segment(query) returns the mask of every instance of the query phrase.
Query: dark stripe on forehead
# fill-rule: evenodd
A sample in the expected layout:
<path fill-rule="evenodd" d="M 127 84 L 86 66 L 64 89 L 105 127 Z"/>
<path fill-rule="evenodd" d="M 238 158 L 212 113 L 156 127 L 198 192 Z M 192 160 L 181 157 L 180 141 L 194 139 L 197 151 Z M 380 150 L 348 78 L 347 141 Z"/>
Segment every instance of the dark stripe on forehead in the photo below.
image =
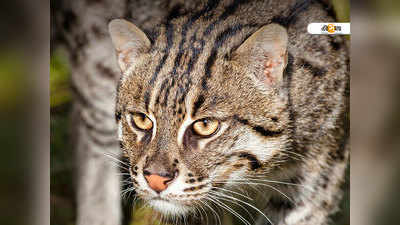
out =
<path fill-rule="evenodd" d="M 148 91 L 146 91 L 146 93 L 144 95 L 144 102 L 147 113 L 149 113 L 149 106 L 150 96 Z"/>
<path fill-rule="evenodd" d="M 190 43 L 191 41 L 190 47 L 192 51 L 192 56 L 189 61 L 187 69 L 185 72 L 185 74 L 190 74 L 194 66 L 194 65 L 197 61 L 199 56 L 203 51 L 205 44 L 205 43 L 204 39 L 202 39 L 198 40 L 200 44 L 200 46 L 199 47 L 195 46 L 196 41 L 197 41 L 196 33 L 194 33 L 190 39 Z"/>
<path fill-rule="evenodd" d="M 211 68 L 215 62 L 217 56 L 217 52 L 219 47 L 222 46 L 226 39 L 236 34 L 242 27 L 240 24 L 237 25 L 229 28 L 224 31 L 216 38 L 216 42 L 213 47 L 212 52 L 207 61 L 205 65 L 205 74 L 202 78 L 202 82 L 201 83 L 203 90 L 207 90 L 207 79 L 211 77 Z M 201 45 L 200 48 L 195 48 L 193 44 L 196 40 L 196 34 L 194 34 L 191 39 L 192 45 L 191 43 L 191 47 L 193 54 L 190 60 L 186 71 L 185 74 L 190 74 L 191 71 L 194 65 L 197 61 L 199 57 L 199 56 L 203 51 L 205 43 L 204 39 L 199 40 Z M 253 27 L 260 26 L 257 24 L 248 24 L 243 26 L 244 27 Z M 231 14 L 234 10 L 232 9 Z M 190 80 L 189 78 L 189 82 L 190 84 Z"/>
<path fill-rule="evenodd" d="M 183 46 L 186 40 L 187 31 L 189 30 L 194 23 L 195 22 L 205 14 L 213 10 L 219 4 L 219 0 L 215 1 L 216 0 L 210 0 L 205 6 L 203 9 L 196 13 L 189 19 L 187 23 L 183 25 L 182 32 L 181 31 L 182 39 L 179 45 L 179 53 L 178 51 L 179 57 L 177 57 L 175 61 L 175 65 L 177 65 L 181 58 L 183 53 L 182 52 Z M 191 39 L 194 37 L 195 37 L 196 34 L 194 34 Z"/>
<path fill-rule="evenodd" d="M 203 95 L 200 95 L 197 99 L 195 103 L 194 102 L 194 106 L 192 112 L 192 117 L 194 117 L 198 110 L 201 106 L 204 103 L 205 99 Z"/>
<path fill-rule="evenodd" d="M 176 90 L 175 95 L 173 102 L 173 106 L 172 107 L 174 116 L 177 113 L 176 110 L 178 96 L 183 92 L 183 88 L 181 84 L 178 84 L 178 86 Z"/>
<path fill-rule="evenodd" d="M 204 37 L 208 36 L 215 27 L 215 25 L 216 25 L 225 19 L 229 16 L 235 13 L 239 5 L 243 3 L 247 3 L 249 1 L 241 0 L 235 0 L 231 5 L 227 6 L 225 10 L 214 22 L 207 26 L 203 33 L 203 39 L 199 40 L 200 44 L 200 47 L 195 47 L 194 45 L 197 40 L 196 36 L 197 32 L 194 33 L 190 39 L 190 47 L 192 51 L 192 57 L 191 57 L 187 66 L 187 70 L 182 74 L 182 76 L 190 74 L 201 53 L 203 52 L 205 43 L 204 38 Z M 218 3 L 214 3 L 213 7 L 209 7 L 210 10 L 214 7 L 216 7 Z M 177 90 L 175 98 L 176 99 L 178 94 L 178 90 Z M 176 104 L 176 100 L 174 101 L 174 107 Z M 213 59 L 209 61 L 210 64 Z M 190 84 L 190 78 L 188 78 L 189 80 L 188 84 L 189 82 Z M 184 29 L 182 32 L 183 33 Z M 183 38 L 182 41 L 184 40 Z"/>
<path fill-rule="evenodd" d="M 234 116 L 234 119 L 243 124 L 250 127 L 255 131 L 262 135 L 262 136 L 269 137 L 276 137 L 282 135 L 283 131 L 282 130 L 274 131 L 269 130 L 264 128 L 261 126 L 252 124 L 246 119 L 241 118 L 238 116 Z"/>
<path fill-rule="evenodd" d="M 168 19 L 166 29 L 167 43 L 167 47 L 163 50 L 164 54 L 162 58 L 156 68 L 152 77 L 151 78 L 149 83 L 150 83 L 149 87 L 153 88 L 154 83 L 157 79 L 159 73 L 167 60 L 169 53 L 173 43 L 173 23 L 172 25 Z M 148 88 L 144 95 L 145 99 L 145 105 L 147 112 L 149 108 L 150 98 L 150 91 Z"/>
<path fill-rule="evenodd" d="M 210 55 L 207 60 L 205 66 L 205 74 L 202 78 L 202 80 L 201 84 L 203 89 L 206 90 L 208 89 L 207 85 L 207 81 L 211 76 L 211 68 L 214 64 L 216 60 L 218 49 L 224 44 L 227 39 L 233 36 L 239 31 L 241 30 L 242 26 L 241 24 L 236 24 L 233 26 L 229 27 L 223 31 L 218 35 L 216 39 Z"/>
<path fill-rule="evenodd" d="M 199 40 L 200 44 L 200 48 L 196 48 L 194 44 L 197 40 L 195 32 L 190 39 L 191 43 L 190 46 L 192 53 L 192 55 L 187 66 L 186 70 L 182 75 L 182 77 L 186 77 L 187 79 L 184 88 L 182 86 L 177 90 L 174 103 L 174 107 L 175 109 L 176 102 L 178 95 L 179 91 L 182 95 L 180 99 L 179 100 L 180 104 L 181 103 L 183 102 L 189 88 L 192 82 L 190 76 L 185 76 L 190 74 L 201 53 L 203 52 L 205 44 L 205 40 Z"/>
<path fill-rule="evenodd" d="M 156 96 L 156 101 L 155 103 L 156 105 L 159 104 L 162 92 L 163 92 L 163 90 L 166 86 L 169 80 L 168 79 L 164 79 L 161 85 L 160 90 L 158 93 L 157 98 Z"/>
<path fill-rule="evenodd" d="M 178 67 L 180 63 L 184 52 L 183 47 L 186 40 L 187 33 L 194 23 L 205 14 L 211 11 L 218 5 L 219 1 L 211 0 L 206 3 L 206 4 L 203 9 L 202 9 L 191 16 L 188 20 L 182 27 L 181 36 L 181 40 L 179 44 L 178 51 L 178 52 L 175 58 L 174 65 L 172 69 L 171 74 L 173 80 L 171 84 L 172 85 L 168 85 L 165 97 L 163 106 L 166 106 L 167 100 L 166 98 L 169 96 L 169 89 L 175 84 L 176 72 Z M 166 86 L 162 87 L 161 86 L 160 92 L 162 92 L 165 87 Z"/>
<path fill-rule="evenodd" d="M 157 78 L 159 73 L 164 65 L 169 55 L 170 50 L 173 44 L 173 31 L 174 27 L 171 21 L 175 18 L 179 17 L 181 15 L 179 12 L 181 5 L 177 4 L 179 5 L 174 6 L 169 15 L 167 16 L 166 21 L 166 33 L 165 35 L 167 39 L 167 45 L 165 49 L 163 50 L 164 54 L 162 58 L 157 66 L 149 83 L 151 88 Z M 147 95 L 147 99 L 145 99 L 145 105 L 147 112 L 149 107 L 149 102 L 150 90 L 145 91 L 145 98 Z"/>
<path fill-rule="evenodd" d="M 175 82 L 174 78 L 171 83 L 168 87 L 165 92 L 164 99 L 162 105 L 165 106 L 167 105 L 169 95 L 171 87 L 173 87 L 175 83 Z"/>
<path fill-rule="evenodd" d="M 201 84 L 203 89 L 206 90 L 208 89 L 207 84 L 207 78 L 208 80 L 211 76 L 211 65 L 212 67 L 215 62 L 217 53 L 216 51 L 213 51 L 207 60 L 206 64 L 205 65 L 205 75 L 203 77 Z"/>
<path fill-rule="evenodd" d="M 171 11 L 169 15 L 167 16 L 166 21 L 165 28 L 166 26 L 166 33 L 165 35 L 167 39 L 167 45 L 165 49 L 163 50 L 164 54 L 163 58 L 161 59 L 159 64 L 158 64 L 154 73 L 150 81 L 151 86 L 155 81 L 157 79 L 158 75 L 162 68 L 165 63 L 166 59 L 168 58 L 169 52 L 173 44 L 173 33 L 174 27 L 172 23 L 171 23 L 173 19 L 177 18 L 182 15 L 179 12 L 181 8 L 181 4 L 177 4 Z"/>

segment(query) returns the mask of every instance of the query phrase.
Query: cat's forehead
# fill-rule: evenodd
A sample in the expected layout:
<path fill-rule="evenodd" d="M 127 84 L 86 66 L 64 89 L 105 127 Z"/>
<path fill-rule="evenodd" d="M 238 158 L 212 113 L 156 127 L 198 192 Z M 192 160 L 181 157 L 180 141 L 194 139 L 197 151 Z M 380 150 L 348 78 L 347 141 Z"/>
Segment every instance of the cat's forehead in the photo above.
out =
<path fill-rule="evenodd" d="M 207 77 L 205 66 L 207 59 L 205 56 L 194 59 L 193 56 L 194 52 L 190 49 L 171 49 L 169 53 L 165 53 L 158 49 L 153 51 L 143 58 L 141 63 L 135 66 L 135 69 L 128 74 L 128 77 L 123 80 L 120 86 L 120 92 L 124 92 L 120 97 L 130 98 L 136 105 L 141 101 L 146 102 L 146 107 L 163 106 L 170 106 L 167 108 L 193 103 L 186 97 L 192 97 L 199 94 L 207 95 L 214 92 L 214 102 L 218 95 L 214 90 L 217 85 L 211 82 L 205 88 L 204 81 Z M 221 60 L 216 60 L 213 71 L 213 79 L 215 80 L 223 69 L 219 62 Z"/>

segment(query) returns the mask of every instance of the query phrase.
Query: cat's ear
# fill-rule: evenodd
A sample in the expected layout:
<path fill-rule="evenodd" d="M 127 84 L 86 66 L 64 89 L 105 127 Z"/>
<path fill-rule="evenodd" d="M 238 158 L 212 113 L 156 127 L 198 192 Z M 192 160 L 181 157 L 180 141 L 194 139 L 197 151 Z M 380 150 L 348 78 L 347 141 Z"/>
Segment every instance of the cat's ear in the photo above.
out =
<path fill-rule="evenodd" d="M 283 79 L 283 73 L 287 63 L 287 54 L 288 36 L 285 28 L 277 24 L 271 24 L 263 26 L 242 43 L 233 55 L 233 59 L 241 62 L 241 64 L 245 66 L 247 71 L 251 71 L 260 81 L 269 86 L 279 84 Z"/>
<path fill-rule="evenodd" d="M 121 19 L 113 19 L 109 24 L 109 32 L 115 49 L 116 49 L 118 56 L 118 62 L 122 70 L 126 69 L 127 66 L 133 63 L 135 63 L 135 59 L 141 54 L 147 52 L 150 48 L 151 43 L 143 31 L 142 31 L 137 27 L 133 24 L 125 20 Z"/>

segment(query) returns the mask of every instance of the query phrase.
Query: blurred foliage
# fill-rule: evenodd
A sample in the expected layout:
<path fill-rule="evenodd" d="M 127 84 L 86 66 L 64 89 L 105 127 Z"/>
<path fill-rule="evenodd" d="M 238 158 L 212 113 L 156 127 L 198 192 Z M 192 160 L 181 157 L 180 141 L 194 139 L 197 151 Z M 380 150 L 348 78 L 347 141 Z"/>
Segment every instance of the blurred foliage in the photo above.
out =
<path fill-rule="evenodd" d="M 350 20 L 350 1 L 348 0 L 332 0 L 332 3 L 338 22 L 349 22 Z"/>
<path fill-rule="evenodd" d="M 73 171 L 73 153 L 69 140 L 69 116 L 71 96 L 69 85 L 70 85 L 70 74 L 67 57 L 61 49 L 51 52 L 50 65 L 50 103 L 51 109 L 50 128 L 51 132 L 50 143 L 50 148 L 51 154 L 50 165 L 51 177 L 50 175 L 51 195 L 51 225 L 73 225 L 75 221 L 75 201 Z"/>
<path fill-rule="evenodd" d="M 50 128 L 51 133 L 50 140 L 50 149 L 51 153 L 50 164 L 50 177 L 51 199 L 50 205 L 51 209 L 50 218 L 52 225 L 73 225 L 75 221 L 75 197 L 74 190 L 73 167 L 73 150 L 70 145 L 69 130 L 69 113 L 71 106 L 70 77 L 69 64 L 65 52 L 61 49 L 57 49 L 51 53 L 50 64 L 50 105 L 51 109 Z"/>
<path fill-rule="evenodd" d="M 0 55 L 0 105 L 2 106 L 2 110 L 5 111 L 15 108 L 17 104 L 23 102 L 23 99 L 28 92 L 26 83 L 27 79 L 26 75 L 27 71 L 26 70 L 27 66 L 25 64 L 24 57 L 19 52 L 15 51 L 3 51 Z"/>
<path fill-rule="evenodd" d="M 386 0 L 382 0 L 378 1 L 373 1 L 369 2 L 372 3 L 372 8 L 377 9 L 376 13 L 380 15 L 378 16 L 389 17 L 399 17 L 400 3 L 400 1 Z"/>
<path fill-rule="evenodd" d="M 71 100 L 71 95 L 69 87 L 70 82 L 69 71 L 67 60 L 65 55 L 59 48 L 57 51 L 53 52 L 50 61 L 50 107 L 56 107 L 66 103 Z"/>
<path fill-rule="evenodd" d="M 51 133 L 50 142 L 51 159 L 50 160 L 50 170 L 51 174 L 50 177 L 51 199 L 50 205 L 51 207 L 51 225 L 72 225 L 75 220 L 75 201 L 73 172 L 74 162 L 73 158 L 74 154 L 70 145 L 69 132 L 69 116 L 70 104 L 68 104 L 60 105 L 57 107 L 53 107 L 51 111 L 50 126 Z"/>
<path fill-rule="evenodd" d="M 27 59 L 19 49 L 1 46 L 0 57 L 0 139 L 2 154 L 0 161 L 0 176 L 3 178 L 0 186 L 0 225 L 13 225 L 25 223 L 25 218 L 29 217 L 29 213 L 32 196 L 31 183 L 33 174 L 32 171 L 38 168 L 32 168 L 32 141 L 29 135 L 31 114 L 30 113 L 33 106 L 29 104 L 29 93 L 32 93 L 32 86 L 27 85 L 27 71 L 29 71 Z"/>
<path fill-rule="evenodd" d="M 130 223 L 130 225 L 153 225 L 160 224 L 160 221 L 154 217 L 154 211 L 150 208 L 145 206 L 144 207 L 142 203 L 137 203 L 133 209 L 132 219 Z M 169 224 L 164 224 L 167 225 Z"/>

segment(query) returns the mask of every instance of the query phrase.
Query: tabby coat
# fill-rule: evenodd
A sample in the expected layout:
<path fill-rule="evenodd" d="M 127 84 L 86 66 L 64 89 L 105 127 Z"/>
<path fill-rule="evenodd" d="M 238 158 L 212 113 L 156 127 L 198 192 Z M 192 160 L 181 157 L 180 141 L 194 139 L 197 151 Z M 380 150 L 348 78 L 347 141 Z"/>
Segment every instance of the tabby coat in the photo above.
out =
<path fill-rule="evenodd" d="M 254 224 L 326 224 L 330 214 L 336 211 L 348 157 L 347 143 L 348 139 L 349 60 L 344 38 L 339 36 L 312 35 L 307 33 L 307 25 L 312 22 L 331 22 L 335 20 L 324 4 L 314 1 L 197 1 L 174 4 L 165 20 L 146 33 L 130 22 L 120 19 L 110 21 L 109 28 L 111 38 L 117 53 L 117 61 L 122 73 L 118 88 L 116 111 L 121 148 L 128 162 L 132 183 L 137 195 L 167 218 L 202 224 L 209 220 L 212 225 L 221 221 L 211 213 L 220 213 L 221 209 L 233 214 L 238 222 Z"/>

